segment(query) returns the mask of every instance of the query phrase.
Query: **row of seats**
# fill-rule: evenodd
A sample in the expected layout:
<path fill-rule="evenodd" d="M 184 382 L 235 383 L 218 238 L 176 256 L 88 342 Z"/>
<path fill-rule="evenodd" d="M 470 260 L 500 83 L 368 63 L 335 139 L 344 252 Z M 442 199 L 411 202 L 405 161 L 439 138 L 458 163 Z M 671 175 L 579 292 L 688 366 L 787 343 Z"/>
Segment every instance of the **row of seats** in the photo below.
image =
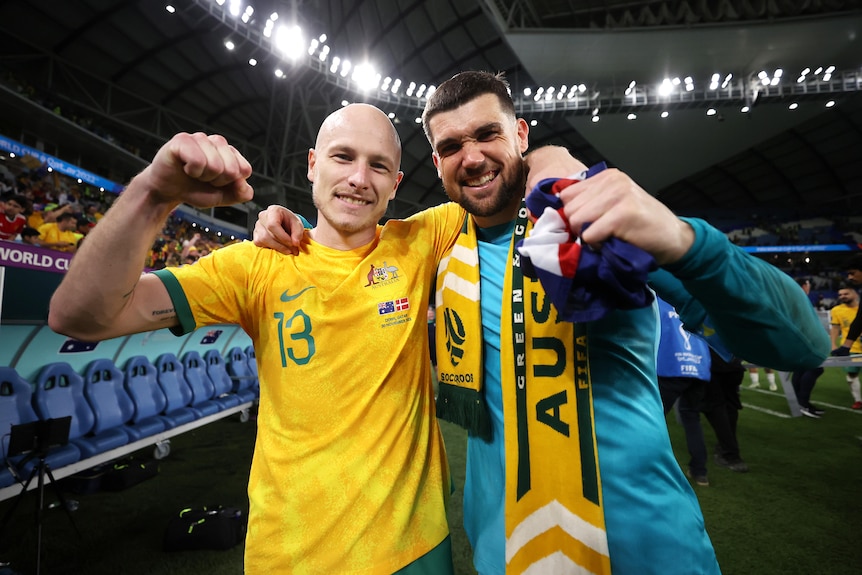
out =
<path fill-rule="evenodd" d="M 13 425 L 71 416 L 69 444 L 51 448 L 46 457 L 49 467 L 56 469 L 236 406 L 255 400 L 258 394 L 257 366 L 252 346 L 244 350 L 238 347 L 232 348 L 225 359 L 217 349 L 208 350 L 202 357 L 197 351 L 188 351 L 179 359 L 172 353 L 161 354 L 154 363 L 144 356 L 132 356 L 121 370 L 108 359 L 95 359 L 81 375 L 65 362 L 47 364 L 40 370 L 32 385 L 11 367 L 0 367 L 0 434 L 3 457 L 7 454 L 10 430 Z M 10 485 L 16 480 L 7 465 L 0 469 L 0 488 Z M 27 477 L 37 462 L 31 459 L 19 471 L 20 477 Z M 13 466 L 20 465 L 25 455 L 9 458 Z"/>

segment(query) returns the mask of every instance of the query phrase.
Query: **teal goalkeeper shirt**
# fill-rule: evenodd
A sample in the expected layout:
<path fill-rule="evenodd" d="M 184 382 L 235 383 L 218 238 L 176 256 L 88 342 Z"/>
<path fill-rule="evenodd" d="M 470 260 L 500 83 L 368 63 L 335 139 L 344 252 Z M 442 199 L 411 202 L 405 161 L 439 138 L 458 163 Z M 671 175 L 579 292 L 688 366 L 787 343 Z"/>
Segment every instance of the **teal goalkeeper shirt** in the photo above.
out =
<path fill-rule="evenodd" d="M 658 316 L 655 304 L 638 310 L 611 313 L 588 326 L 596 431 L 609 552 L 613 573 L 647 575 L 716 575 L 720 572 L 695 495 L 675 459 L 669 441 L 656 378 Z M 687 323 L 703 322 L 707 316 L 738 349 L 747 349 L 777 366 L 799 365 L 823 360 L 829 352 L 828 339 L 810 305 L 794 281 L 768 263 L 749 256 L 731 244 L 723 234 L 699 220 L 689 220 L 696 232 L 695 243 L 683 259 L 671 266 L 653 285 L 665 299 L 673 302 Z M 479 238 L 485 368 L 485 395 L 492 417 L 493 441 L 469 437 L 464 500 L 464 525 L 474 551 L 474 565 L 481 575 L 505 574 L 505 462 L 500 365 L 500 313 L 511 227 L 485 229 Z"/>

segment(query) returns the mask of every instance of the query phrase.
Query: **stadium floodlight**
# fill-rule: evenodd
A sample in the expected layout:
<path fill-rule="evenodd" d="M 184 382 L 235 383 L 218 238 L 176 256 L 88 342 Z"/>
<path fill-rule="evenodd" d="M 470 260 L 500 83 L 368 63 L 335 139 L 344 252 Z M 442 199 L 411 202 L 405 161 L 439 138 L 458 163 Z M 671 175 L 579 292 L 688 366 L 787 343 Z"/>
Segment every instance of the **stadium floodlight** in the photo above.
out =
<path fill-rule="evenodd" d="M 671 80 L 667 78 L 665 78 L 659 87 L 658 91 L 660 96 L 668 97 L 673 91 L 675 89 Z"/>
<path fill-rule="evenodd" d="M 380 76 L 369 63 L 363 63 L 354 68 L 351 77 L 361 91 L 368 91 L 375 88 L 379 85 Z"/>
<path fill-rule="evenodd" d="M 250 58 L 248 62 L 250 66 L 256 66 L 257 64 L 257 60 L 254 58 Z"/>
<path fill-rule="evenodd" d="M 235 46 L 235 44 L 230 40 L 226 40 L 224 43 L 225 47 L 230 51 L 234 50 Z"/>
<path fill-rule="evenodd" d="M 305 50 L 305 44 L 302 31 L 298 25 L 288 26 L 281 25 L 277 28 L 274 41 L 276 46 L 284 56 L 294 61 L 298 59 Z"/>
<path fill-rule="evenodd" d="M 230 0 L 229 7 L 229 12 L 233 17 L 239 16 L 241 7 L 241 0 Z"/>

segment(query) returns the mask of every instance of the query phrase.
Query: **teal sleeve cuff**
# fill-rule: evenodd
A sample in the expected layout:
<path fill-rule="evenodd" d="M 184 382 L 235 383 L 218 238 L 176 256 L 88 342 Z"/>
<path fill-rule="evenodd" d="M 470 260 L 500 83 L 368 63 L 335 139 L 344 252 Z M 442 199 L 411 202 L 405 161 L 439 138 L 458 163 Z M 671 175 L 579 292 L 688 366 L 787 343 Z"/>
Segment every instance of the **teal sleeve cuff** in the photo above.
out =
<path fill-rule="evenodd" d="M 305 229 L 312 229 L 313 227 L 308 221 L 307 219 L 300 214 L 296 214 L 302 222 L 304 230 Z"/>
<path fill-rule="evenodd" d="M 163 282 L 171 298 L 180 325 L 170 328 L 171 333 L 177 336 L 181 336 L 189 333 L 195 330 L 197 326 L 189 304 L 181 285 L 172 272 L 167 268 L 151 272 Z"/>

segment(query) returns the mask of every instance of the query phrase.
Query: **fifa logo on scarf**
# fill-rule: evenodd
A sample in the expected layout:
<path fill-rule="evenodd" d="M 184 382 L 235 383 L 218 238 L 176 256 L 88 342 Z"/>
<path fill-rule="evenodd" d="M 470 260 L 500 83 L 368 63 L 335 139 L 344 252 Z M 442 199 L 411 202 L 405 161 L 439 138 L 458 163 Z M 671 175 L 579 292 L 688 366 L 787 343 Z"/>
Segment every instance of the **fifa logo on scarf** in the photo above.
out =
<path fill-rule="evenodd" d="M 463 357 L 464 352 L 463 347 L 466 337 L 464 325 L 459 315 L 451 308 L 447 308 L 444 313 L 445 336 L 446 348 L 453 366 L 457 366 Z"/>

